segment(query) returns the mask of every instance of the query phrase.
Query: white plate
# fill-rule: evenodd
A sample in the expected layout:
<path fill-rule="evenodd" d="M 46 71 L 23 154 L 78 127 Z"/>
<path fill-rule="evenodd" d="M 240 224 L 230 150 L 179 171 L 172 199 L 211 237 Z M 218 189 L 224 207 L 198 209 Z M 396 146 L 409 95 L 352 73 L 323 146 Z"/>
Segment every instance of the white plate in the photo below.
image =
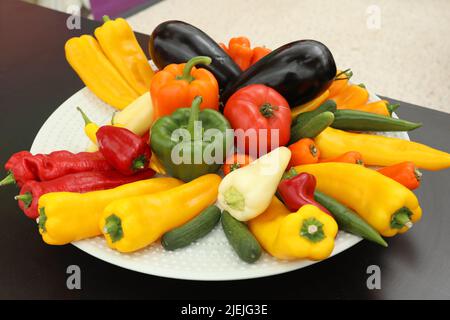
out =
<path fill-rule="evenodd" d="M 123 254 L 113 250 L 108 247 L 103 237 L 97 237 L 73 243 L 78 248 L 100 259 L 124 268 L 152 275 L 172 278 L 196 280 L 232 280 L 254 278 L 278 274 L 302 268 L 316 263 L 308 260 L 288 261 L 281 261 L 273 258 L 265 253 L 257 263 L 249 264 L 242 262 L 237 256 L 229 245 L 221 227 L 220 223 L 209 235 L 186 248 L 172 252 L 164 250 L 158 242 L 146 248 L 132 254 Z M 87 88 L 83 88 L 63 103 L 47 120 L 41 128 L 34 141 L 31 148 L 31 153 L 48 153 L 56 150 L 65 149 L 74 152 L 84 151 L 89 143 L 83 131 L 83 121 L 76 109 L 78 105 L 86 112 L 93 121 L 102 124 L 108 122 L 112 115 L 114 110 L 91 93 Z M 336 239 L 334 251 L 331 256 L 335 255 L 349 248 L 359 242 L 362 238 L 340 231 Z M 388 134 L 405 139 L 410 139 L 406 133 Z M 370 100 L 379 100 L 377 96 L 372 95 Z"/>

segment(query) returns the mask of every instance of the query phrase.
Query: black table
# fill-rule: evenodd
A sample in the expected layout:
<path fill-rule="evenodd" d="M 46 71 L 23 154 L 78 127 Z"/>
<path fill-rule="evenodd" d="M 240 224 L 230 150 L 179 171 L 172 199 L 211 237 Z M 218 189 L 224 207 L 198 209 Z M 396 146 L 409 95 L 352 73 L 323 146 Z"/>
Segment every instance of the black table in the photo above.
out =
<path fill-rule="evenodd" d="M 450 196 L 450 170 L 435 172 L 425 172 L 422 186 L 417 193 L 424 211 L 424 218 L 410 233 L 388 240 L 389 248 L 385 249 L 365 241 L 332 258 L 304 269 L 280 275 L 259 279 L 229 282 L 215 282 L 185 281 L 161 278 L 122 269 L 99 260 L 70 245 L 60 247 L 44 245 L 38 232 L 35 222 L 26 218 L 17 207 L 13 197 L 18 191 L 13 187 L 6 187 L 0 190 L 1 208 L 0 257 L 0 298 L 57 298 L 64 299 L 123 298 L 154 299 L 173 298 L 206 299 L 210 298 L 299 299 L 305 298 L 356 299 L 450 298 Z M 0 53 L 1 104 L 0 133 L 2 144 L 0 151 L 0 163 L 4 163 L 13 152 L 29 148 L 40 127 L 50 114 L 65 100 L 84 85 L 65 61 L 63 46 L 66 40 L 81 33 L 91 33 L 99 23 L 82 19 L 82 31 L 66 29 L 67 15 L 16 1 L 2 0 L 0 4 L 0 42 L 2 46 Z M 450 151 L 450 115 L 401 102 L 400 116 L 410 120 L 423 122 L 424 127 L 411 133 L 411 139 L 445 150 Z M 81 269 L 81 290 L 68 290 L 66 286 L 66 270 L 69 265 L 78 265 Z M 375 264 L 381 268 L 381 290 L 369 290 L 366 285 L 367 267 Z M 147 47 L 147 35 L 138 35 L 141 46 Z"/>

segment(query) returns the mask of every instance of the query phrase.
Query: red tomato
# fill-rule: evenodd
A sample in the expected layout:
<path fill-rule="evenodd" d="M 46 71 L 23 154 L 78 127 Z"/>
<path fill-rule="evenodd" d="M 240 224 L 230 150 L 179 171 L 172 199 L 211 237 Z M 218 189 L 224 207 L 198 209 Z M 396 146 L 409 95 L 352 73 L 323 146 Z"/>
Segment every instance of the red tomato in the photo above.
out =
<path fill-rule="evenodd" d="M 291 113 L 288 102 L 275 90 L 267 86 L 259 84 L 253 84 L 240 89 L 233 94 L 226 103 L 224 110 L 224 115 L 229 121 L 233 129 L 241 129 L 246 133 L 245 137 L 241 143 L 245 141 L 245 153 L 250 154 L 253 158 L 257 158 L 262 155 L 280 146 L 286 145 L 290 138 Z M 252 135 L 250 131 L 254 131 L 257 133 Z M 278 135 L 274 130 L 278 130 Z M 240 147 L 238 141 L 238 148 Z"/>

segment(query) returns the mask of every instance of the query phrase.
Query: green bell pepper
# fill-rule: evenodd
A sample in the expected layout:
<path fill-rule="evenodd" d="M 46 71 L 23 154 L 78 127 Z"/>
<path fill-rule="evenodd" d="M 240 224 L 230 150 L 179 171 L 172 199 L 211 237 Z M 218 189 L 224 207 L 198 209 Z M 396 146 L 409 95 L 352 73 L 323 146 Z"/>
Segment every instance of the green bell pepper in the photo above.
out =
<path fill-rule="evenodd" d="M 223 163 L 229 149 L 232 145 L 233 141 L 232 133 L 230 124 L 224 116 L 215 110 L 207 109 L 200 111 L 200 105 L 203 98 L 199 96 L 194 99 L 190 108 L 179 108 L 170 115 L 159 118 L 154 124 L 151 129 L 151 148 L 163 165 L 169 175 L 180 179 L 187 182 L 205 174 L 217 172 Z M 185 129 L 179 131 L 176 129 Z"/>

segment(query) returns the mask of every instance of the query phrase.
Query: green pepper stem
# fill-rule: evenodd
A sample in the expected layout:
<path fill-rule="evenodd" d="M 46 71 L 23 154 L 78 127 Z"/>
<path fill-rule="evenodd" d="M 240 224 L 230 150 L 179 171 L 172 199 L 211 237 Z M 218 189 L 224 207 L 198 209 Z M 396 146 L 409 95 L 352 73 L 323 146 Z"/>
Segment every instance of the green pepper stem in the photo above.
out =
<path fill-rule="evenodd" d="M 398 210 L 392 215 L 391 226 L 392 228 L 396 229 L 400 229 L 404 227 L 411 228 L 413 225 L 410 219 L 412 215 L 412 213 L 409 208 L 403 207 Z"/>
<path fill-rule="evenodd" d="M 342 71 L 336 75 L 334 80 L 346 80 L 350 79 L 353 75 L 353 73 L 350 68 L 348 69 L 347 69 L 343 71 Z M 344 75 L 346 76 L 342 78 L 338 78 L 342 75 Z"/>
<path fill-rule="evenodd" d="M 6 177 L 2 180 L 0 182 L 0 186 L 2 186 L 16 183 L 16 181 L 14 175 L 10 170 Z"/>
<path fill-rule="evenodd" d="M 31 205 L 33 198 L 32 194 L 29 192 L 25 192 L 24 194 L 16 195 L 14 198 L 15 200 L 22 201 L 25 207 L 25 208 L 29 208 L 30 204 Z"/>
<path fill-rule="evenodd" d="M 44 232 L 46 232 L 46 226 L 45 226 L 47 218 L 45 211 L 45 207 L 43 207 L 39 209 L 38 225 L 39 229 L 40 229 Z"/>
<path fill-rule="evenodd" d="M 140 155 L 142 156 L 139 156 L 133 160 L 132 169 L 135 170 L 140 170 L 145 168 L 146 160 L 146 159 L 144 155 Z"/>
<path fill-rule="evenodd" d="M 198 121 L 200 110 L 200 105 L 202 101 L 203 100 L 201 96 L 197 96 L 193 99 L 190 110 L 190 115 L 187 128 L 190 134 L 191 140 L 194 140 L 195 134 L 195 122 Z"/>
<path fill-rule="evenodd" d="M 264 103 L 260 108 L 259 110 L 262 115 L 266 118 L 270 118 L 273 116 L 274 112 L 275 111 L 279 109 L 277 106 L 274 106 L 269 103 Z"/>
<path fill-rule="evenodd" d="M 103 22 L 106 22 L 111 20 L 109 16 L 107 15 L 103 15 L 102 20 L 103 18 Z"/>
<path fill-rule="evenodd" d="M 390 103 L 387 105 L 387 109 L 390 115 L 392 115 L 392 113 L 401 105 L 399 104 L 390 104 Z"/>
<path fill-rule="evenodd" d="M 85 123 L 85 126 L 93 122 L 89 119 L 89 118 L 83 111 L 80 107 L 77 107 L 77 110 L 80 112 Z"/>
<path fill-rule="evenodd" d="M 191 73 L 193 67 L 199 64 L 207 65 L 211 64 L 212 60 L 210 57 L 206 56 L 198 56 L 192 58 L 186 63 L 184 67 L 182 76 L 178 76 L 177 79 L 180 80 L 185 80 L 191 83 L 194 79 L 195 80 Z"/>
<path fill-rule="evenodd" d="M 366 88 L 365 84 L 361 83 L 359 84 L 358 85 L 358 86 L 364 89 L 366 89 Z"/>
<path fill-rule="evenodd" d="M 415 168 L 414 170 L 414 174 L 417 180 L 420 181 L 421 181 L 423 173 L 422 175 L 422 173 L 419 169 Z"/>
<path fill-rule="evenodd" d="M 121 224 L 121 219 L 117 216 L 113 214 L 106 218 L 106 220 L 105 225 L 103 231 L 104 233 L 109 234 L 110 238 L 113 243 L 123 238 L 123 230 Z"/>

